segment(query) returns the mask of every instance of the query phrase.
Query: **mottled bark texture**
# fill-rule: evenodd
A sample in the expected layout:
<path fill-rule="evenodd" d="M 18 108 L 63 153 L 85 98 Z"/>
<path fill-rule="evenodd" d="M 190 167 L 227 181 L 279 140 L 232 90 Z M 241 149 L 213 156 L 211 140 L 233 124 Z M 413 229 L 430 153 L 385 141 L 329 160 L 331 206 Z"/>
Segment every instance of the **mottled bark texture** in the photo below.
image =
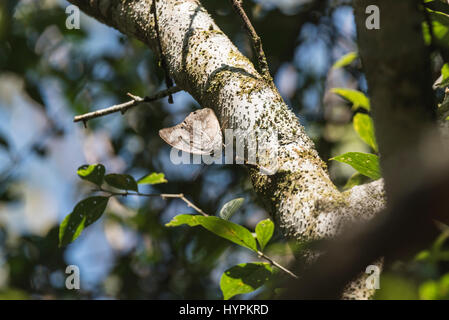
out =
<path fill-rule="evenodd" d="M 289 110 L 272 83 L 266 81 L 256 70 L 251 62 L 243 56 L 216 24 L 199 2 L 192 0 L 158 0 L 157 5 L 157 13 L 161 44 L 170 74 L 178 86 L 191 94 L 201 106 L 214 109 L 222 127 L 242 130 L 239 139 L 244 139 L 249 132 L 279 136 L 279 148 L 272 146 L 271 153 L 276 152 L 279 169 L 276 174 L 270 176 L 262 174 L 256 169 L 250 169 L 250 175 L 255 189 L 270 210 L 272 215 L 286 236 L 300 240 L 311 240 L 335 236 L 346 221 L 362 218 L 369 218 L 384 207 L 385 201 L 382 181 L 377 181 L 367 185 L 356 187 L 346 192 L 340 192 L 330 180 L 325 163 L 319 157 L 312 142 L 291 110 Z M 138 38 L 154 50 L 157 44 L 153 18 L 150 12 L 151 0 L 69 0 L 74 4 L 79 6 L 84 12 L 130 36 Z M 353 297 L 366 297 L 367 293 L 363 290 L 358 293 L 354 293 Z"/>

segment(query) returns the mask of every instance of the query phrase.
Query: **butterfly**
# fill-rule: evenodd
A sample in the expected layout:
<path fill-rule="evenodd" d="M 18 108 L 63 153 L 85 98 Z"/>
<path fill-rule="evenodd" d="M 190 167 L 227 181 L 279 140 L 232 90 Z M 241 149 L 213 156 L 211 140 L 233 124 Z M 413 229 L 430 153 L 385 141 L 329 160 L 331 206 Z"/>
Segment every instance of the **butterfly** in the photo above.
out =
<path fill-rule="evenodd" d="M 204 108 L 190 113 L 184 120 L 184 121 L 172 127 L 161 129 L 159 132 L 160 137 L 169 145 L 179 150 L 199 155 L 210 155 L 217 151 L 221 151 L 223 144 L 223 138 L 221 128 L 218 120 L 213 110 L 209 108 Z"/>

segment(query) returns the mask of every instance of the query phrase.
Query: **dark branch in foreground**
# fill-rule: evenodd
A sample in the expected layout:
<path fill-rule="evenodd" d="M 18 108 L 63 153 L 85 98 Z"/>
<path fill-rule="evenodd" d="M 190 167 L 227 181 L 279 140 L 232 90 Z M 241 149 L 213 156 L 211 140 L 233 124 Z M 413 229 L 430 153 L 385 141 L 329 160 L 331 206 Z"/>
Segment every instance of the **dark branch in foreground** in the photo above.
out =
<path fill-rule="evenodd" d="M 440 232 L 434 221 L 448 223 L 449 204 L 446 200 L 449 189 L 449 175 L 447 171 L 439 181 L 435 181 L 432 185 L 418 188 L 391 208 L 385 210 L 370 222 L 359 225 L 348 226 L 345 232 L 328 244 L 320 249 L 324 254 L 302 272 L 300 281 L 288 283 L 288 288 L 280 299 L 336 299 L 340 298 L 345 285 L 353 279 L 369 265 L 384 255 L 388 261 L 392 261 L 396 259 L 407 258 L 428 246 Z"/>
<path fill-rule="evenodd" d="M 165 90 L 157 93 L 151 96 L 147 96 L 143 98 L 129 94 L 128 95 L 132 97 L 132 100 L 121 104 L 112 106 L 107 108 L 92 112 L 77 116 L 74 117 L 74 122 L 79 122 L 81 121 L 86 122 L 89 120 L 107 115 L 112 113 L 119 112 L 123 114 L 129 109 L 142 103 L 145 103 L 155 101 L 175 93 L 183 90 L 176 86 L 175 86 Z"/>

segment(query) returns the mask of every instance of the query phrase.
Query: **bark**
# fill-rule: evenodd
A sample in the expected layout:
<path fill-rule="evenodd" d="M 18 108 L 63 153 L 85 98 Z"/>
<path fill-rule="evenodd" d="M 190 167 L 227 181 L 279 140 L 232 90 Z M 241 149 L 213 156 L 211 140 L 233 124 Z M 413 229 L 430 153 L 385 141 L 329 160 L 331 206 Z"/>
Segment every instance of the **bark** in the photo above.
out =
<path fill-rule="evenodd" d="M 201 106 L 214 109 L 223 128 L 241 129 L 239 140 L 244 138 L 248 132 L 259 133 L 263 132 L 279 136 L 279 148 L 272 147 L 269 151 L 276 152 L 279 169 L 274 175 L 266 175 L 253 168 L 249 169 L 254 189 L 266 204 L 285 236 L 304 241 L 335 236 L 347 221 L 370 218 L 385 206 L 385 197 L 382 180 L 354 188 L 346 192 L 340 192 L 330 180 L 325 163 L 320 158 L 313 144 L 296 117 L 283 101 L 274 85 L 262 77 L 247 58 L 243 56 L 216 24 L 199 2 L 192 0 L 166 0 L 156 2 L 161 44 L 170 75 L 179 87 L 190 93 Z M 130 36 L 136 37 L 154 50 L 157 45 L 153 16 L 150 12 L 151 0 L 69 0 L 86 13 Z M 362 289 L 359 293 L 355 293 L 352 297 L 364 297 L 367 293 Z"/>

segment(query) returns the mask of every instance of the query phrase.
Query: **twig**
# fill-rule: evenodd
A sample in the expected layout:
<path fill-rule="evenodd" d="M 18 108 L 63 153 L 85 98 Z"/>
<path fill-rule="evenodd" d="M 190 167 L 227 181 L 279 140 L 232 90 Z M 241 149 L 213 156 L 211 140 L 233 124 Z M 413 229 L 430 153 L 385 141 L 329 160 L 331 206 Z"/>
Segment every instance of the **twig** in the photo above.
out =
<path fill-rule="evenodd" d="M 259 251 L 257 252 L 259 256 L 265 259 L 273 265 L 277 267 L 283 271 L 288 274 L 295 279 L 296 279 L 300 278 L 292 272 L 281 265 L 271 258 L 265 255 L 263 252 Z"/>
<path fill-rule="evenodd" d="M 262 47 L 262 43 L 260 38 L 257 34 L 242 6 L 242 0 L 230 0 L 233 7 L 243 21 L 245 29 L 246 29 L 252 41 L 253 46 L 257 57 L 259 69 L 266 81 L 272 83 L 272 77 L 271 77 L 268 65 L 265 54 Z"/>
<path fill-rule="evenodd" d="M 157 93 L 151 96 L 147 96 L 143 98 L 127 93 L 133 99 L 127 102 L 96 111 L 77 116 L 74 117 L 74 122 L 78 122 L 82 121 L 85 123 L 89 120 L 107 115 L 112 113 L 119 112 L 123 114 L 129 109 L 140 104 L 154 101 L 170 95 L 175 93 L 181 91 L 182 89 L 176 86 L 175 86 L 165 90 Z"/>
<path fill-rule="evenodd" d="M 186 203 L 188 207 L 192 208 L 196 211 L 204 216 L 210 216 L 186 198 L 185 197 L 182 193 L 180 194 L 152 194 L 137 192 L 128 192 L 130 191 L 122 192 L 115 192 L 101 188 L 93 190 L 94 191 L 98 191 L 102 192 L 107 193 L 111 196 L 120 196 L 124 197 L 129 196 L 133 196 L 154 197 L 160 197 L 163 199 L 172 198 L 176 198 L 180 199 Z"/>
<path fill-rule="evenodd" d="M 168 89 L 169 89 L 173 86 L 173 82 L 169 75 L 166 61 L 163 52 L 160 37 L 159 27 L 158 24 L 157 11 L 156 4 L 157 0 L 153 0 L 152 3 L 150 11 L 153 13 L 154 21 L 154 26 L 156 33 L 157 44 L 158 44 L 160 62 L 165 74 L 165 80 L 167 88 Z M 173 98 L 171 94 L 169 94 L 168 97 L 168 102 L 173 105 Z"/>
<path fill-rule="evenodd" d="M 153 194 L 137 192 L 128 192 L 130 191 L 122 192 L 114 192 L 101 187 L 92 191 L 97 191 L 107 193 L 111 196 L 119 196 L 123 197 L 132 196 L 155 197 L 161 197 L 162 199 L 173 198 L 181 199 L 183 201 L 187 204 L 187 206 L 192 208 L 199 213 L 206 217 L 210 216 L 186 198 L 182 193 L 178 194 Z M 281 265 L 277 262 L 260 251 L 257 251 L 257 254 L 269 262 L 295 279 L 299 277 L 292 272 Z"/>
<path fill-rule="evenodd" d="M 178 198 L 185 202 L 189 208 L 190 207 L 191 207 L 199 213 L 203 215 L 204 216 L 210 216 L 207 214 L 198 207 L 191 202 L 186 198 L 185 198 L 183 194 L 182 193 L 180 194 L 161 194 L 160 196 L 163 198 Z"/>

